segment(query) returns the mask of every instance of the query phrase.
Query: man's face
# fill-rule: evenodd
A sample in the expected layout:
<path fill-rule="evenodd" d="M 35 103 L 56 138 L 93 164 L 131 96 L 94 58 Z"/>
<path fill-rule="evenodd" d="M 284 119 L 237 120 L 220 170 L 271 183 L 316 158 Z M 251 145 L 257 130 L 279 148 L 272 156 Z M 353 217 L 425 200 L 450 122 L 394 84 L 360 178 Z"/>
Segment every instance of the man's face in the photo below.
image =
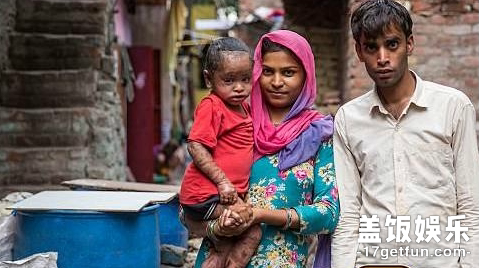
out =
<path fill-rule="evenodd" d="M 367 38 L 363 33 L 358 44 L 356 42 L 356 51 L 361 62 L 364 62 L 367 71 L 369 75 L 375 83 L 377 88 L 383 89 L 394 88 L 399 86 L 406 71 L 408 71 L 408 56 L 412 54 L 414 43 L 413 36 L 406 37 L 405 34 L 397 27 L 392 25 L 387 28 L 383 34 L 375 38 Z"/>

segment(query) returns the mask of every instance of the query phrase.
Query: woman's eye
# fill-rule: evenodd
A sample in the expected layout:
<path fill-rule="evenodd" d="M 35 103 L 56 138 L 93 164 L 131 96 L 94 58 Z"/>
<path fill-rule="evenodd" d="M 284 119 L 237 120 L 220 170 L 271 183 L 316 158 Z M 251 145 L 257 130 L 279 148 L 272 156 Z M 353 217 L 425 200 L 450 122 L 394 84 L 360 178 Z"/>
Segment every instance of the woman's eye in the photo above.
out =
<path fill-rule="evenodd" d="M 269 69 L 263 69 L 262 74 L 265 75 L 271 75 L 272 73 L 273 72 Z"/>
<path fill-rule="evenodd" d="M 289 77 L 293 76 L 295 72 L 292 70 L 287 70 L 283 71 L 283 73 L 284 75 Z"/>

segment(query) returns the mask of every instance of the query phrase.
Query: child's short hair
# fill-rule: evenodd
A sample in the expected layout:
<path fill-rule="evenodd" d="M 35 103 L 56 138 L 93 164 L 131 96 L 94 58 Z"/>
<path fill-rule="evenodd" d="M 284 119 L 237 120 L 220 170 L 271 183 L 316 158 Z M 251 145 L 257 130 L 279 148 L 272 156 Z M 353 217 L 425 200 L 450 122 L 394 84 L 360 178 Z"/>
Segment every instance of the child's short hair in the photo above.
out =
<path fill-rule="evenodd" d="M 398 26 L 404 33 L 407 38 L 412 34 L 412 29 L 413 23 L 410 15 L 407 9 L 402 5 L 394 0 L 369 0 L 364 2 L 352 13 L 351 20 L 351 28 L 355 41 L 359 42 L 361 35 L 363 34 L 368 38 L 374 38 L 384 33 L 387 28 L 392 25 Z"/>
<path fill-rule="evenodd" d="M 242 41 L 236 38 L 230 37 L 224 37 L 215 40 L 211 43 L 207 51 L 206 56 L 204 62 L 204 69 L 208 71 L 212 75 L 218 68 L 221 62 L 222 58 L 222 52 L 244 52 L 248 53 L 251 60 L 252 60 L 251 51 L 249 47 Z"/>

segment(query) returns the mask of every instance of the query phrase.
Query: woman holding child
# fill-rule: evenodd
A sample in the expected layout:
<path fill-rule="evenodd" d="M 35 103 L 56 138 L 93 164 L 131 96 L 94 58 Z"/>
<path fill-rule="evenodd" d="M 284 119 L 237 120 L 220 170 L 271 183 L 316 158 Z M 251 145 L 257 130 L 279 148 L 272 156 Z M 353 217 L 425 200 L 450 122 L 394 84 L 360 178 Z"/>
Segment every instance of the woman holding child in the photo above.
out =
<path fill-rule="evenodd" d="M 331 117 L 326 117 L 311 108 L 316 96 L 316 85 L 314 57 L 308 42 L 298 34 L 284 29 L 266 34 L 260 39 L 254 54 L 251 101 L 251 112 L 253 124 L 254 154 L 248 189 L 247 198 L 252 207 L 246 207 L 253 213 L 249 220 L 240 224 L 231 224 L 231 215 L 237 213 L 237 209 L 227 207 L 218 219 L 210 221 L 209 238 L 204 240 L 196 261 L 196 267 L 201 267 L 204 261 L 213 249 L 210 240 L 214 239 L 239 235 L 251 227 L 260 224 L 262 236 L 259 245 L 248 263 L 247 267 L 306 267 L 311 238 L 319 234 L 329 234 L 335 229 L 339 216 L 339 203 L 334 171 L 332 142 L 333 122 Z M 230 263 L 226 266 L 236 266 Z"/>

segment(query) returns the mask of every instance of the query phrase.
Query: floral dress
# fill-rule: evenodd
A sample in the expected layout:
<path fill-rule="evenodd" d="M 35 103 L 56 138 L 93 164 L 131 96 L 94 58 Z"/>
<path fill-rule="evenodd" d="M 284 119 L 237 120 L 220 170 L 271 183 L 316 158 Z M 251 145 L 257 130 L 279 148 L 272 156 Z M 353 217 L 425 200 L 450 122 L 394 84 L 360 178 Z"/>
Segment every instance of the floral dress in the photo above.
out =
<path fill-rule="evenodd" d="M 312 235 L 331 233 L 336 227 L 339 216 L 339 205 L 338 194 L 333 163 L 333 155 L 332 140 L 321 144 L 316 157 L 282 172 L 278 168 L 278 154 L 261 157 L 253 164 L 248 195 L 253 206 L 266 209 L 272 209 L 293 208 L 300 217 L 300 229 L 295 231 L 289 230 L 284 231 L 278 227 L 262 224 L 262 239 L 255 254 L 251 259 L 248 267 L 305 267 L 308 257 L 308 248 Z M 200 267 L 209 252 L 210 242 L 205 238 L 198 254 L 195 267 Z"/>

